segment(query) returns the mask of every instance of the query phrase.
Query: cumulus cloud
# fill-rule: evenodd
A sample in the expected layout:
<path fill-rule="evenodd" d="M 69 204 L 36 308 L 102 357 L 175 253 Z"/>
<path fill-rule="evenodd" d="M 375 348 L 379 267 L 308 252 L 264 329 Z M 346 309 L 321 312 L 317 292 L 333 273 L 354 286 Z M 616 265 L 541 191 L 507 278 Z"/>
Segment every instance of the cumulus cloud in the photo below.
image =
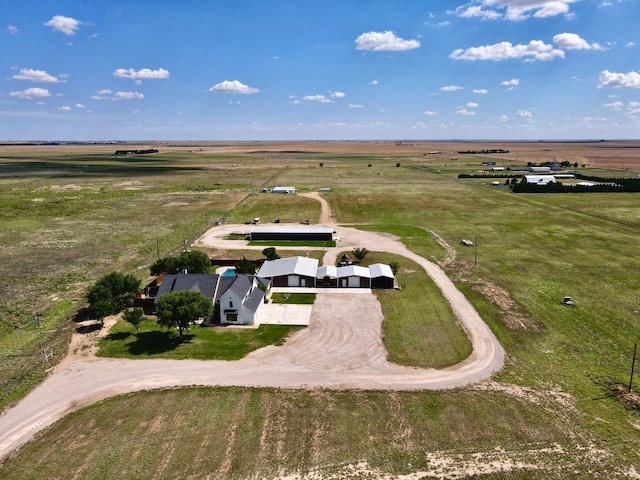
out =
<path fill-rule="evenodd" d="M 43 25 L 51 27 L 54 32 L 60 32 L 67 35 L 74 35 L 77 29 L 78 30 L 80 25 L 80 21 L 73 18 L 67 17 L 61 15 L 57 15 Z"/>
<path fill-rule="evenodd" d="M 452 85 L 448 85 L 450 86 L 445 86 L 441 88 L 440 87 L 440 91 L 445 92 L 451 92 L 461 90 L 465 89 L 464 88 L 464 87 Z"/>
<path fill-rule="evenodd" d="M 470 102 L 466 104 L 467 107 L 472 108 L 476 108 L 480 105 L 479 104 L 474 102 Z"/>
<path fill-rule="evenodd" d="M 617 101 L 615 102 L 604 104 L 602 104 L 602 107 L 610 109 L 614 111 L 621 111 L 624 106 L 623 102 Z"/>
<path fill-rule="evenodd" d="M 570 5 L 578 0 L 473 0 L 473 1 L 456 9 L 452 13 L 464 18 L 475 17 L 480 17 L 484 19 L 490 19 L 503 18 L 512 21 L 522 21 L 532 16 L 538 18 L 550 17 L 560 15 L 570 16 Z"/>
<path fill-rule="evenodd" d="M 518 116 L 522 118 L 532 118 L 533 116 L 531 112 L 526 110 L 519 110 L 516 112 L 517 116 Z"/>
<path fill-rule="evenodd" d="M 587 50 L 591 49 L 598 50 L 604 50 L 604 47 L 603 47 L 597 43 L 589 44 L 586 40 L 582 38 L 578 35 L 573 33 L 569 33 L 565 32 L 554 36 L 553 41 L 556 45 L 562 49 L 567 50 L 578 50 L 582 49 Z"/>
<path fill-rule="evenodd" d="M 51 96 L 51 95 L 48 89 L 45 89 L 36 87 L 34 88 L 30 88 L 23 91 L 18 91 L 10 92 L 9 95 L 11 97 L 25 99 L 32 99 L 43 98 Z"/>
<path fill-rule="evenodd" d="M 475 94 L 480 94 L 484 95 L 488 93 L 489 92 L 485 89 L 474 89 L 473 92 Z"/>
<path fill-rule="evenodd" d="M 378 81 L 374 79 L 374 81 L 373 79 L 370 83 L 370 85 L 378 85 L 379 82 Z"/>
<path fill-rule="evenodd" d="M 433 116 L 437 114 L 436 112 L 427 110 L 424 113 L 423 111 L 424 115 L 430 116 Z"/>
<path fill-rule="evenodd" d="M 509 119 L 510 118 L 506 115 L 502 115 L 499 117 L 499 121 L 504 122 L 508 121 Z"/>
<path fill-rule="evenodd" d="M 14 25 L 8 25 L 7 28 L 7 32 L 12 35 L 17 35 L 19 32 L 18 28 Z"/>
<path fill-rule="evenodd" d="M 420 42 L 416 40 L 406 40 L 396 36 L 394 32 L 390 31 L 378 32 L 373 32 L 362 33 L 355 41 L 357 50 L 386 51 L 402 51 L 414 49 L 420 47 Z"/>
<path fill-rule="evenodd" d="M 310 95 L 303 97 L 303 100 L 308 101 L 315 101 L 321 103 L 333 103 L 333 100 L 332 100 L 324 95 Z"/>
<path fill-rule="evenodd" d="M 73 109 L 69 106 L 63 106 L 57 109 L 60 111 L 70 111 Z"/>
<path fill-rule="evenodd" d="M 208 91 L 212 93 L 235 94 L 241 94 L 245 95 L 250 94 L 255 94 L 260 92 L 260 90 L 256 88 L 250 87 L 236 80 L 232 81 L 225 80 L 211 87 Z"/>
<path fill-rule="evenodd" d="M 113 71 L 113 76 L 119 78 L 126 78 L 134 80 L 138 83 L 141 83 L 142 80 L 159 79 L 168 79 L 170 75 L 169 71 L 165 69 L 161 68 L 154 70 L 146 68 L 141 69 L 137 70 L 131 68 L 127 69 L 121 68 Z"/>
<path fill-rule="evenodd" d="M 33 82 L 48 83 L 58 83 L 61 81 L 59 79 L 43 70 L 25 69 L 21 69 L 19 74 L 13 76 L 13 79 L 20 80 L 24 80 Z"/>
<path fill-rule="evenodd" d="M 360 104 L 350 104 L 349 103 L 348 108 L 357 109 L 364 108 L 364 106 Z"/>
<path fill-rule="evenodd" d="M 633 71 L 626 73 L 616 73 L 605 70 L 600 73 L 598 88 L 640 88 L 640 72 Z"/>
<path fill-rule="evenodd" d="M 476 114 L 476 112 L 474 111 L 470 111 L 464 108 L 457 110 L 455 113 L 459 115 L 468 116 L 475 116 Z"/>
<path fill-rule="evenodd" d="M 115 93 L 111 99 L 114 101 L 133 100 L 140 100 L 144 98 L 144 94 L 137 92 L 133 92 L 129 91 L 127 92 L 119 91 Z"/>
<path fill-rule="evenodd" d="M 79 109 L 84 109 L 85 107 L 85 105 L 78 103 L 79 104 L 75 104 L 75 107 Z"/>
<path fill-rule="evenodd" d="M 347 95 L 343 92 L 335 91 L 337 92 L 333 92 L 329 95 L 333 98 L 343 98 Z"/>
<path fill-rule="evenodd" d="M 502 81 L 500 85 L 512 88 L 518 86 L 520 81 L 519 79 L 513 78 L 514 79 Z"/>
<path fill-rule="evenodd" d="M 526 61 L 546 61 L 551 60 L 557 57 L 564 58 L 564 51 L 547 44 L 539 40 L 533 40 L 526 44 L 520 44 L 514 45 L 510 42 L 502 42 L 495 44 L 456 50 L 450 54 L 449 58 L 456 60 L 487 60 L 498 61 L 510 59 L 523 59 Z"/>

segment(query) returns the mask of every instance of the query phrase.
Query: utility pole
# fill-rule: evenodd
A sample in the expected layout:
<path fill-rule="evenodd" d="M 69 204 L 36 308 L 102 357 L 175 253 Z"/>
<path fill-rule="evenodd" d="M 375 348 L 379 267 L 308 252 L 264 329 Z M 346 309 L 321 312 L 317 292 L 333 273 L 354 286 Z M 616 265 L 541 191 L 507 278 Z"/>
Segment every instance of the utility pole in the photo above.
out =
<path fill-rule="evenodd" d="M 35 313 L 34 316 L 34 321 L 37 325 L 39 335 L 40 351 L 39 353 L 42 354 L 44 353 L 43 343 L 41 331 L 40 320 L 37 313 Z"/>
<path fill-rule="evenodd" d="M 634 371 L 635 362 L 637 349 L 637 342 L 634 346 L 634 350 L 632 362 L 630 378 L 628 393 L 632 393 L 632 386 Z"/>
<path fill-rule="evenodd" d="M 477 267 L 477 247 L 478 239 L 476 235 L 474 243 L 474 267 Z"/>
<path fill-rule="evenodd" d="M 156 238 L 157 260 L 158 259 L 159 261 L 160 257 L 159 240 L 159 239 L 158 235 Z"/>

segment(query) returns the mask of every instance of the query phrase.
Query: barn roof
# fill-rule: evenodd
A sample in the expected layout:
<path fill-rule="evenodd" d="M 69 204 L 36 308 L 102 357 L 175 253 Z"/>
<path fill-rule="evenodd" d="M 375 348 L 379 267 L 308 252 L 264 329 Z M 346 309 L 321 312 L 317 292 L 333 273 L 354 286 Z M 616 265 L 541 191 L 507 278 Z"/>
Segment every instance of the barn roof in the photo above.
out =
<path fill-rule="evenodd" d="M 350 277 L 355 276 L 365 278 L 370 278 L 370 272 L 368 268 L 360 266 L 352 265 L 347 266 L 337 267 L 337 274 L 338 278 Z"/>
<path fill-rule="evenodd" d="M 258 233 L 302 233 L 306 234 L 311 233 L 333 234 L 333 227 L 327 227 L 289 226 L 263 226 L 251 228 L 250 232 L 251 234 Z"/>
<path fill-rule="evenodd" d="M 394 278 L 393 272 L 390 266 L 386 264 L 376 263 L 378 264 L 373 264 L 369 266 L 369 269 L 371 278 L 386 277 L 390 278 Z"/>
<path fill-rule="evenodd" d="M 295 257 L 291 257 L 278 259 L 264 262 L 264 263 L 256 275 L 263 278 L 270 278 L 288 275 L 298 275 L 311 277 L 315 277 L 319 262 L 317 259 L 297 256 Z"/>
<path fill-rule="evenodd" d="M 316 276 L 319 278 L 327 277 L 337 278 L 338 276 L 337 271 L 337 267 L 335 266 L 329 265 L 325 265 L 318 268 Z"/>

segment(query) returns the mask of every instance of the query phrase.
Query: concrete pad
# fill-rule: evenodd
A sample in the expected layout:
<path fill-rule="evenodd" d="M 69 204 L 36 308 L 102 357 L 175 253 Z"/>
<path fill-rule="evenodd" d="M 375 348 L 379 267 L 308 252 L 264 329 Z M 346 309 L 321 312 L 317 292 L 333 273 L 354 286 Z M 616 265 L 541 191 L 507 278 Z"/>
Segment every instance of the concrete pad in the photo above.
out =
<path fill-rule="evenodd" d="M 304 287 L 272 287 L 270 292 L 281 293 L 306 293 L 339 294 L 372 294 L 372 290 L 369 288 L 326 288 Z"/>
<path fill-rule="evenodd" d="M 278 304 L 271 303 L 260 306 L 260 324 L 266 324 L 289 325 L 295 325 L 308 326 L 310 322 L 313 305 L 283 304 Z"/>

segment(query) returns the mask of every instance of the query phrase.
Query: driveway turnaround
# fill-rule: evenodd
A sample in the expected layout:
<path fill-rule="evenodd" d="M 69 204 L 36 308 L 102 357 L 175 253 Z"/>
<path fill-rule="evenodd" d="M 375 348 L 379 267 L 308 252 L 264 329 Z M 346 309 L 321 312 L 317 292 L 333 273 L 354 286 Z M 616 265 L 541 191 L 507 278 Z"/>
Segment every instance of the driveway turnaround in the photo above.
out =
<path fill-rule="evenodd" d="M 439 267 L 409 250 L 392 236 L 335 226 L 340 246 L 325 253 L 325 263 L 332 263 L 339 252 L 358 246 L 374 251 L 386 251 L 407 257 L 421 265 L 441 290 L 469 337 L 473 350 L 470 356 L 458 364 L 441 370 L 404 367 L 388 363 L 381 335 L 382 315 L 380 305 L 374 295 L 346 291 L 342 294 L 319 293 L 311 310 L 309 326 L 289 337 L 283 346 L 267 346 L 238 361 L 156 360 L 92 359 L 71 364 L 51 375 L 16 405 L 0 416 L 0 459 L 29 440 L 35 434 L 70 412 L 115 395 L 148 389 L 197 385 L 296 388 L 419 390 L 455 388 L 484 380 L 503 367 L 504 352 L 499 342 L 469 302 Z M 224 226 L 211 229 L 197 243 L 201 245 L 230 247 L 222 237 L 230 229 L 240 227 Z"/>

